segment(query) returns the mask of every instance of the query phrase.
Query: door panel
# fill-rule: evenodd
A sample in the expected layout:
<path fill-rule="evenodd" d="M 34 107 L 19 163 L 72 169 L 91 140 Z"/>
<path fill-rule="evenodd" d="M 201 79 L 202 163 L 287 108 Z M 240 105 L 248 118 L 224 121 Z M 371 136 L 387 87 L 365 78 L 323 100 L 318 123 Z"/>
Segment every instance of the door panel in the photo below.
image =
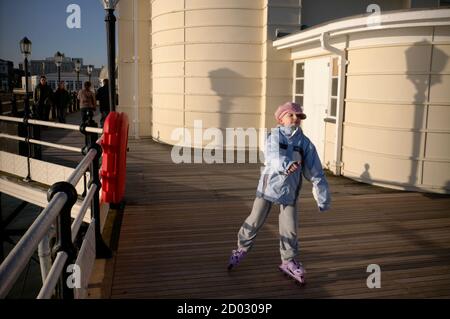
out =
<path fill-rule="evenodd" d="M 329 67 L 330 57 L 314 59 L 305 61 L 304 98 L 304 111 L 307 117 L 302 123 L 302 128 L 306 136 L 308 136 L 315 145 L 320 158 L 323 164 L 324 156 L 325 134 L 325 124 L 324 120 L 328 106 L 330 98 L 329 92 L 330 88 L 330 71 Z"/>

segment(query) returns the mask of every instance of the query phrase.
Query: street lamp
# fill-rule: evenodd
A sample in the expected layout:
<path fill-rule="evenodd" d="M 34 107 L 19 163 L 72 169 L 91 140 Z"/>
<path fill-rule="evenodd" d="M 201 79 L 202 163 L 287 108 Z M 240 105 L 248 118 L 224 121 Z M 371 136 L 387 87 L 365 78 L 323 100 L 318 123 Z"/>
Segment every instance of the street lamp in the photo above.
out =
<path fill-rule="evenodd" d="M 109 93 L 110 111 L 115 111 L 115 25 L 116 19 L 114 15 L 114 11 L 117 4 L 120 0 L 99 0 L 101 1 L 106 12 L 105 20 L 106 24 L 107 37 L 108 59 L 109 88 Z"/>
<path fill-rule="evenodd" d="M 76 59 L 74 65 L 75 63 L 75 70 L 77 74 L 76 90 L 80 89 L 79 88 L 79 76 L 81 65 L 81 64 L 80 60 Z"/>
<path fill-rule="evenodd" d="M 92 65 L 88 65 L 87 67 L 87 71 L 89 78 L 89 82 L 91 82 L 91 75 L 93 70 L 93 66 Z"/>
<path fill-rule="evenodd" d="M 54 56 L 55 63 L 57 67 L 58 77 L 58 86 L 61 79 L 61 72 L 60 72 L 63 59 L 64 56 L 65 55 L 58 51 L 57 52 Z"/>
<path fill-rule="evenodd" d="M 28 117 L 30 114 L 30 110 L 28 93 L 29 89 L 28 80 L 28 58 L 31 53 L 32 42 L 26 37 L 24 37 L 20 42 L 20 48 L 21 52 L 24 56 L 24 60 L 25 80 L 25 92 L 26 90 L 25 97 L 25 117 Z"/>
<path fill-rule="evenodd" d="M 24 104 L 25 112 L 24 116 L 27 120 L 31 114 L 30 111 L 28 91 L 29 91 L 28 78 L 28 58 L 31 53 L 32 42 L 25 36 L 20 42 L 20 50 L 24 57 L 25 84 L 25 99 Z M 31 181 L 30 172 L 30 167 L 31 145 L 29 142 L 29 138 L 31 137 L 31 127 L 26 124 L 27 135 L 28 139 L 27 144 L 28 151 L 27 156 L 27 175 L 24 179 L 25 183 Z M 35 130 L 34 138 L 39 138 L 40 136 L 38 133 L 37 135 Z"/>

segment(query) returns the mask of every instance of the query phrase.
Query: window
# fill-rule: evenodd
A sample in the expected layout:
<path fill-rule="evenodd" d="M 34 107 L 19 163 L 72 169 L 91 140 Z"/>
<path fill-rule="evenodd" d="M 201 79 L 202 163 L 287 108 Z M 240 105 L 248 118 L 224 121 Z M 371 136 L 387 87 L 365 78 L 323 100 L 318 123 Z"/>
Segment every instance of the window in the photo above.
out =
<path fill-rule="evenodd" d="M 299 62 L 295 64 L 294 75 L 295 80 L 294 85 L 294 102 L 300 105 L 303 106 L 304 88 L 304 62 Z"/>
<path fill-rule="evenodd" d="M 338 62 L 338 58 L 332 58 L 331 65 L 331 85 L 330 100 L 330 104 L 328 112 L 328 117 L 330 117 L 335 118 L 336 116 L 337 109 L 338 95 L 338 89 L 339 73 Z"/>

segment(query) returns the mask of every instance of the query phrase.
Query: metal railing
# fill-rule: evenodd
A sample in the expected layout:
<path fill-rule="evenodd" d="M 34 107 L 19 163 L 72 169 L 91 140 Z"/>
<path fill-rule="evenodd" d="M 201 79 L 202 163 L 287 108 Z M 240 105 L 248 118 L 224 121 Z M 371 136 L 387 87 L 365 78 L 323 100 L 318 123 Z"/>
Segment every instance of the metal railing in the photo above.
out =
<path fill-rule="evenodd" d="M 17 116 L 24 111 L 25 107 L 25 100 L 28 95 L 29 105 L 33 106 L 34 104 L 33 92 L 28 92 L 28 94 L 24 93 L 12 93 L 10 99 L 6 100 L 0 101 L 0 115 Z M 77 98 L 77 92 L 70 92 L 70 101 L 67 106 L 67 112 L 72 113 L 78 111 L 80 108 L 79 101 Z M 19 104 L 21 104 L 22 108 L 19 108 Z M 8 109 L 4 107 L 9 106 Z"/>
<path fill-rule="evenodd" d="M 25 98 L 26 93 L 21 99 L 17 99 L 17 95 L 16 94 L 12 94 L 11 98 L 8 102 L 8 100 L 4 101 L 1 101 L 0 106 L 0 115 L 6 115 L 17 116 L 19 112 L 20 112 L 24 111 L 24 107 L 26 96 Z M 33 101 L 33 98 L 28 93 L 28 98 L 30 105 Z M 4 109 L 6 105 L 10 105 L 10 106 L 7 111 Z M 22 108 L 18 109 L 18 104 L 22 104 Z"/>
<path fill-rule="evenodd" d="M 91 116 L 85 123 L 80 125 L 62 124 L 38 120 L 0 116 L 0 121 L 5 121 L 44 126 L 63 128 L 71 130 L 81 131 L 85 136 L 85 147 L 81 149 L 37 140 L 4 134 L 0 134 L 0 138 L 5 138 L 23 141 L 29 144 L 38 144 L 71 151 L 82 152 L 85 156 L 66 180 L 52 184 L 47 193 L 48 204 L 39 215 L 0 266 L 0 298 L 5 298 L 17 280 L 36 250 L 39 244 L 43 241 L 55 222 L 57 227 L 57 242 L 53 250 L 54 261 L 46 276 L 37 298 L 51 298 L 55 290 L 60 298 L 74 298 L 74 290 L 66 285 L 69 274 L 65 271 L 68 266 L 75 263 L 77 255 L 77 249 L 74 244 L 76 240 L 84 218 L 88 208 L 91 207 L 91 223 L 90 227 L 94 226 L 96 258 L 107 258 L 111 257 L 111 252 L 104 242 L 100 230 L 100 211 L 99 192 L 101 188 L 99 173 L 99 165 L 102 149 L 98 143 L 99 139 L 98 134 L 103 132 L 97 127 Z M 81 204 L 79 213 L 72 223 L 71 218 L 71 211 L 78 198 L 76 186 L 86 171 L 90 171 L 90 180 L 89 187 Z M 30 165 L 28 165 L 28 178 L 30 175 Z M 29 151 L 28 160 L 31 156 Z"/>

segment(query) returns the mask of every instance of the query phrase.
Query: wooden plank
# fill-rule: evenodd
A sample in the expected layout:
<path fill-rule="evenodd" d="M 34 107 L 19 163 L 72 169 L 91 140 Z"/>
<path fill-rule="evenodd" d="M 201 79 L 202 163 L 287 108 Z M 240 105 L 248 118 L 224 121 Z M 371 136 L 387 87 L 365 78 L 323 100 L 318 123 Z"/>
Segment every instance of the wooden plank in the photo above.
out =
<path fill-rule="evenodd" d="M 256 240 L 254 248 L 242 265 L 230 274 L 225 268 L 230 251 L 235 246 L 238 229 L 251 209 L 261 164 L 172 164 L 170 157 L 170 146 L 158 144 L 148 139 L 129 142 L 130 151 L 127 162 L 127 204 L 122 223 L 119 247 L 116 257 L 111 294 L 112 298 L 393 298 L 430 298 L 450 295 L 450 197 L 392 190 L 358 183 L 341 177 L 328 176 L 333 198 L 333 209 L 326 213 L 319 213 L 311 194 L 311 185 L 305 181 L 299 204 L 300 219 L 299 230 L 301 258 L 307 267 L 308 283 L 302 290 L 278 273 L 277 266 L 280 262 L 278 247 L 278 208 L 274 207 Z M 366 267 L 372 263 L 380 264 L 382 271 L 382 289 L 368 289 Z"/>
<path fill-rule="evenodd" d="M 306 182 L 301 192 L 299 234 L 302 260 L 306 265 L 309 279 L 306 287 L 300 289 L 280 275 L 275 267 L 279 264 L 278 239 L 278 208 L 274 207 L 265 225 L 259 234 L 253 250 L 246 261 L 235 271 L 228 273 L 225 268 L 229 252 L 235 246 L 237 230 L 250 211 L 254 197 L 260 164 L 172 164 L 169 146 L 155 143 L 148 139 L 131 140 L 127 166 L 127 204 L 121 229 L 121 236 L 116 258 L 111 294 L 113 298 L 376 298 L 445 298 L 450 296 L 449 268 L 450 260 L 450 196 L 404 192 L 361 184 L 341 177 L 328 176 L 333 196 L 333 209 L 325 214 L 319 213 L 311 194 L 311 185 Z M 62 133 L 44 129 L 47 140 L 82 147 L 83 137 L 76 132 Z M 379 263 L 382 270 L 382 289 L 368 289 L 365 284 L 368 273 L 364 272 L 369 263 Z M 75 166 L 77 162 L 74 156 L 48 149 L 44 153 L 47 158 Z"/>

